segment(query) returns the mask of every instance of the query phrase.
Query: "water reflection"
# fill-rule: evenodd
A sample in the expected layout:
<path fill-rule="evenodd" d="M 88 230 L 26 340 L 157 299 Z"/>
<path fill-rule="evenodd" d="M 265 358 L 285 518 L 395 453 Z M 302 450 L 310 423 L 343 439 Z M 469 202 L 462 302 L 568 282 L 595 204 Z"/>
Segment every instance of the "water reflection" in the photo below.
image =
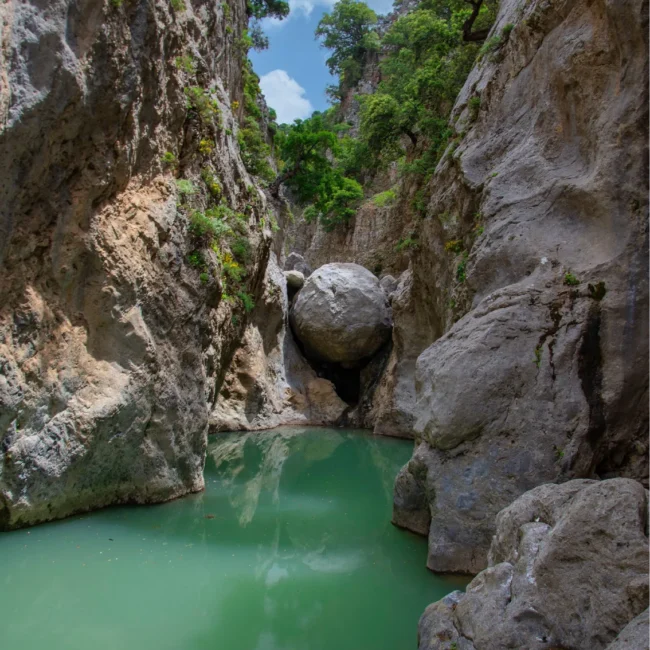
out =
<path fill-rule="evenodd" d="M 408 442 L 376 439 L 352 431 L 290 428 L 261 433 L 220 435 L 210 441 L 205 492 L 159 506 L 109 509 L 91 515 L 32 529 L 34 538 L 21 531 L 0 536 L 0 571 L 4 589 L 0 590 L 0 610 L 3 614 L 3 647 L 57 650 L 140 650 L 154 646 L 158 650 L 288 650 L 399 650 L 414 647 L 417 619 L 425 606 L 458 586 L 425 571 L 426 541 L 390 526 L 393 477 L 412 452 Z M 39 612 L 39 626 L 32 625 L 34 611 Z"/>

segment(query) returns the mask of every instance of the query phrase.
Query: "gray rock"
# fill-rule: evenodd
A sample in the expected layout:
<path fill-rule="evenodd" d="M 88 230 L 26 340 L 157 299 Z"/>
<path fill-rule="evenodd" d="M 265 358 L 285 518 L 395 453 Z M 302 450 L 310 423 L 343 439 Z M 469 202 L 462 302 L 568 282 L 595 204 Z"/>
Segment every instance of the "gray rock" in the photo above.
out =
<path fill-rule="evenodd" d="M 382 277 L 380 281 L 380 285 L 385 292 L 389 297 L 396 291 L 398 284 L 398 280 L 391 275 L 387 275 Z"/>
<path fill-rule="evenodd" d="M 420 500 L 411 491 L 421 489 L 431 514 L 428 563 L 430 569 L 475 572 L 485 568 L 496 513 L 520 495 L 539 484 L 578 478 L 633 477 L 648 482 L 648 332 L 647 171 L 641 163 L 647 152 L 647 92 L 639 81 L 647 75 L 647 4 L 641 0 L 612 3 L 597 18 L 587 1 L 555 2 L 509 0 L 501 3 L 493 35 L 498 35 L 506 24 L 515 25 L 497 55 L 476 65 L 459 96 L 452 117 L 456 130 L 467 132 L 441 161 L 428 187 L 429 201 L 419 234 L 419 253 L 412 259 L 410 299 L 393 296 L 394 332 L 430 329 L 433 339 L 417 359 L 415 398 L 399 390 L 399 361 L 408 359 L 408 349 L 387 369 L 394 376 L 381 381 L 392 388 L 392 404 L 414 415 L 419 464 L 426 467 L 426 477 L 411 481 L 408 466 L 398 477 L 394 520 L 407 524 Z M 478 119 L 469 120 L 469 98 L 481 95 Z M 449 241 L 458 242 L 458 255 L 444 250 Z M 569 87 L 573 82 L 581 88 L 579 101 Z M 567 109 L 578 120 L 568 127 Z M 599 71 L 598 81 L 588 72 L 596 65 Z M 602 92 L 607 85 L 618 88 L 615 94 Z M 402 302 L 412 305 L 410 311 L 398 308 Z M 616 126 L 627 125 L 623 135 Z"/>
<path fill-rule="evenodd" d="M 313 271 L 302 255 L 292 251 L 287 257 L 284 264 L 284 271 L 298 271 L 306 278 L 310 276 Z"/>
<path fill-rule="evenodd" d="M 650 622 L 649 617 L 649 610 L 647 609 L 633 619 L 619 634 L 614 641 L 607 648 L 607 650 L 646 650 L 650 647 L 648 631 Z"/>
<path fill-rule="evenodd" d="M 353 363 L 372 356 L 390 337 L 391 327 L 391 312 L 386 297 L 376 277 L 368 270 L 357 264 L 327 264 L 319 268 L 308 278 L 293 304 L 291 311 L 291 324 L 296 335 L 306 348 L 308 354 L 328 362 Z"/>
<path fill-rule="evenodd" d="M 305 282 L 305 276 L 301 272 L 294 270 L 286 271 L 285 270 L 284 275 L 288 288 L 294 291 L 301 289 Z"/>
<path fill-rule="evenodd" d="M 601 650 L 607 648 L 621 630 L 648 606 L 648 579 L 647 494 L 642 485 L 630 479 L 612 479 L 603 482 L 579 480 L 559 485 L 543 485 L 525 494 L 498 515 L 495 538 L 490 553 L 489 567 L 477 575 L 464 594 L 457 592 L 427 608 L 419 623 L 419 650 L 448 650 L 451 642 L 466 650 L 479 650 L 573 648 L 577 650 Z M 629 635 L 637 636 L 637 620 Z"/>
<path fill-rule="evenodd" d="M 264 292 L 257 303 L 253 319 L 246 329 L 241 347 L 236 352 L 227 373 L 217 401 L 211 412 L 209 422 L 211 431 L 257 430 L 273 428 L 282 425 L 334 425 L 348 408 L 347 404 L 339 398 L 332 383 L 318 376 L 302 355 L 287 324 L 288 302 L 287 272 L 279 269 L 275 255 L 271 253 L 266 271 Z"/>

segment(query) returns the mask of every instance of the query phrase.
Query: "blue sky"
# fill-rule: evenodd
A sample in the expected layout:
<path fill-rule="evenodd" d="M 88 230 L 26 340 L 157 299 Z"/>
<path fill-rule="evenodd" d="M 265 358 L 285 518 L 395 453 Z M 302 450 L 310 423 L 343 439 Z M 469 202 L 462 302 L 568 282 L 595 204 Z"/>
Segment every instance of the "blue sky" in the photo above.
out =
<path fill-rule="evenodd" d="M 289 0 L 291 8 L 290 16 L 283 21 L 265 20 L 263 25 L 270 42 L 269 49 L 260 53 L 251 51 L 250 56 L 255 70 L 261 79 L 261 86 L 269 105 L 278 112 L 278 122 L 291 122 L 297 118 L 306 118 L 315 110 L 325 110 L 328 106 L 325 90 L 326 86 L 336 81 L 329 74 L 325 62 L 329 55 L 329 51 L 321 47 L 314 37 L 314 32 L 322 14 L 332 9 L 335 0 Z M 391 10 L 392 0 L 367 0 L 369 5 L 379 13 L 386 13 Z"/>

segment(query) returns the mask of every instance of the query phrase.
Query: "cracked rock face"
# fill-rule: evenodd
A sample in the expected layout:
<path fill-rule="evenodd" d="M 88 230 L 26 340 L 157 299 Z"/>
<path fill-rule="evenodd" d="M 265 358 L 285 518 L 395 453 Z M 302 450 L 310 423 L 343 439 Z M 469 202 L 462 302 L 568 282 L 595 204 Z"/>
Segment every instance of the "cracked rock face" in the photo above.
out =
<path fill-rule="evenodd" d="M 496 532 L 490 551 L 489 566 L 469 584 L 465 593 L 455 592 L 428 607 L 419 622 L 419 650 L 481 650 L 573 648 L 577 650 L 597 650 L 625 648 L 640 650 L 647 648 L 648 566 L 648 496 L 642 484 L 629 479 L 612 479 L 605 481 L 574 480 L 560 485 L 544 485 L 527 492 L 499 514 L 496 520 Z M 642 636 L 637 632 L 643 619 L 647 622 Z M 641 644 L 633 642 L 641 636 Z"/>
<path fill-rule="evenodd" d="M 509 24 L 515 25 L 497 55 L 476 64 L 451 113 L 460 142 L 440 163 L 431 182 L 431 196 L 413 265 L 407 312 L 393 299 L 395 333 L 409 328 L 404 323 L 443 321 L 451 301 L 455 316 L 416 361 L 414 397 L 399 391 L 400 364 L 393 364 L 395 378 L 382 380 L 415 423 L 416 451 L 396 480 L 393 522 L 429 536 L 428 566 L 434 570 L 476 573 L 485 567 L 496 514 L 524 492 L 540 484 L 578 478 L 633 477 L 648 484 L 648 286 L 647 171 L 641 161 L 647 158 L 647 87 L 638 80 L 647 78 L 647 4 L 639 0 L 620 2 L 502 2 L 493 35 Z M 467 250 L 445 271 L 445 241 L 459 239 Z M 475 120 L 468 115 L 468 101 L 478 95 L 482 106 Z M 455 271 L 463 263 L 462 283 Z"/>
<path fill-rule="evenodd" d="M 322 266 L 310 275 L 291 307 L 291 325 L 296 335 L 305 347 L 307 355 L 323 361 L 338 363 L 355 363 L 370 357 L 389 339 L 392 325 L 390 308 L 386 296 L 377 279 L 370 271 L 357 264 L 335 263 Z"/>
<path fill-rule="evenodd" d="M 236 137 L 218 131 L 211 155 L 197 156 L 200 136 L 198 117 L 188 110 L 184 88 L 197 83 L 209 90 L 220 111 L 223 126 L 237 131 L 230 104 L 241 97 L 241 59 L 235 48 L 247 20 L 244 2 L 187 2 L 185 10 L 177 13 L 167 0 L 111 2 L 53 0 L 46 2 L 3 2 L 3 47 L 0 56 L 0 110 L 3 131 L 0 143 L 0 429 L 0 528 L 17 527 L 115 503 L 160 501 L 202 489 L 208 409 L 244 328 L 232 325 L 232 308 L 221 301 L 222 287 L 212 266 L 205 282 L 186 260 L 193 248 L 186 216 L 176 208 L 180 198 L 173 178 L 180 172 L 200 189 L 202 168 L 211 169 L 232 207 L 251 202 L 245 186 L 256 189 L 239 156 Z M 250 290 L 253 294 L 263 278 L 271 238 L 248 225 L 251 247 Z M 189 56 L 196 69 L 191 75 L 174 61 Z M 174 151 L 178 170 L 160 159 Z"/>

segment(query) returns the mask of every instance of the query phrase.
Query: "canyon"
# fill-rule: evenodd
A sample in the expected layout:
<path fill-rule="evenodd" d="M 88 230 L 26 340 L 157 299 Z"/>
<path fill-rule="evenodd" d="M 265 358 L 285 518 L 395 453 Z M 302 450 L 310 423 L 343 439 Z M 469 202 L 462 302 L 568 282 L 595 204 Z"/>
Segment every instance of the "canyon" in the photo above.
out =
<path fill-rule="evenodd" d="M 2 6 L 0 289 L 0 529 L 8 531 L 112 505 L 163 502 L 203 490 L 208 434 L 259 431 L 287 425 L 363 428 L 377 435 L 413 440 L 413 453 L 394 479 L 392 523 L 428 539 L 422 570 L 474 576 L 465 593 L 455 591 L 429 606 L 419 622 L 419 649 L 489 650 L 503 648 L 647 649 L 648 558 L 648 5 L 642 0 L 501 0 L 486 44 L 450 109 L 448 141 L 431 174 L 417 182 L 395 163 L 369 177 L 353 218 L 333 228 L 305 217 L 305 208 L 287 189 L 274 196 L 261 168 L 279 174 L 276 159 L 256 160 L 253 149 L 273 148 L 274 128 L 262 96 L 249 99 L 256 82 L 246 60 L 247 5 L 243 0 L 175 2 L 163 0 L 11 2 Z M 381 79 L 380 54 L 372 54 L 340 103 L 342 120 L 358 130 L 363 95 L 373 95 Z M 404 2 L 379 25 L 384 30 L 418 6 Z"/>

